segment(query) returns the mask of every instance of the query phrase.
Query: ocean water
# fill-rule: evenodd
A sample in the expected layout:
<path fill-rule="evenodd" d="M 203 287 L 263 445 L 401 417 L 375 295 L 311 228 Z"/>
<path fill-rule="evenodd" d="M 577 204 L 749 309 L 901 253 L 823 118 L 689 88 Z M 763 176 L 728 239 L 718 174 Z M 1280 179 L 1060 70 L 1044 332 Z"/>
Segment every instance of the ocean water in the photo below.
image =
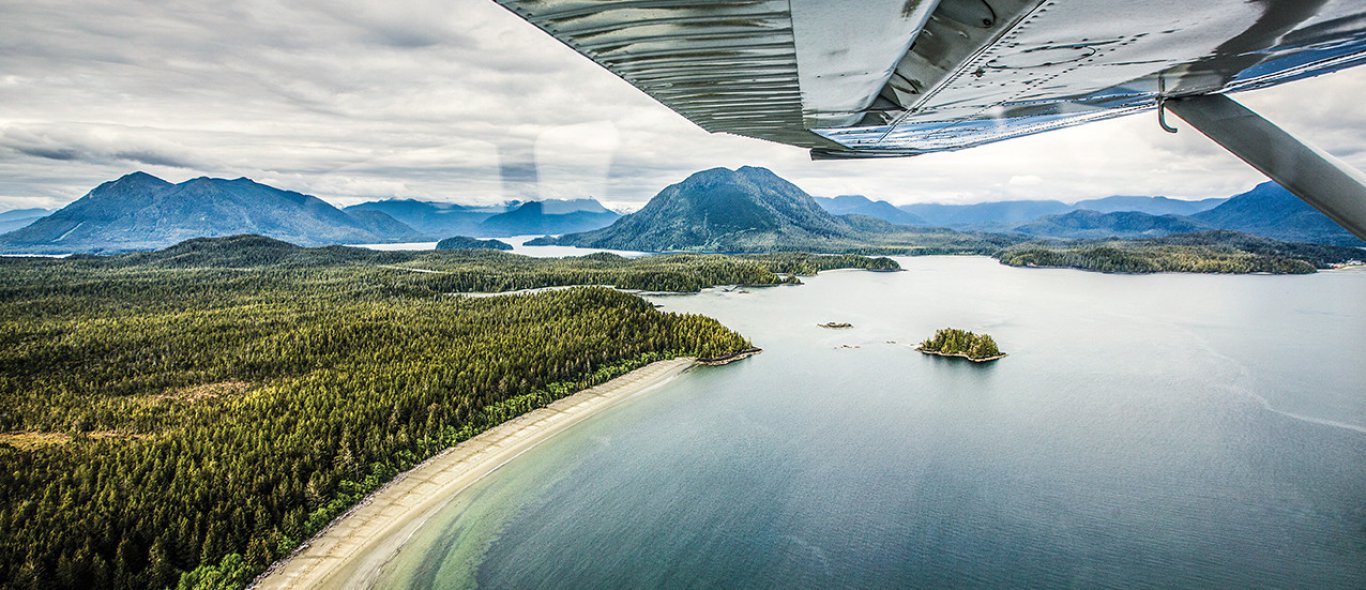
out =
<path fill-rule="evenodd" d="M 580 256 L 600 252 L 607 252 L 630 258 L 635 258 L 648 255 L 648 253 L 632 251 L 592 248 L 585 248 L 570 246 L 529 246 L 525 243 L 540 236 L 529 235 L 521 236 L 482 238 L 478 239 L 494 239 L 505 242 L 513 247 L 512 253 L 538 258 Z M 439 242 L 411 242 L 407 243 L 359 244 L 354 246 L 373 250 L 390 251 L 416 251 L 433 250 Z"/>
<path fill-rule="evenodd" d="M 1012 269 L 981 257 L 901 258 L 906 273 L 838 271 L 805 280 L 807 285 L 655 298 L 668 311 L 707 314 L 744 333 L 766 352 L 733 366 L 694 369 L 675 382 L 591 419 L 515 460 L 449 503 L 404 545 L 373 586 L 385 588 L 1069 588 L 1366 588 L 1366 272 L 1333 272 L 1308 276 L 1108 275 L 1066 270 Z M 910 346 L 947 326 L 990 332 L 1010 357 L 988 366 L 922 355 Z M 816 327 L 826 321 L 851 322 L 847 331 Z"/>

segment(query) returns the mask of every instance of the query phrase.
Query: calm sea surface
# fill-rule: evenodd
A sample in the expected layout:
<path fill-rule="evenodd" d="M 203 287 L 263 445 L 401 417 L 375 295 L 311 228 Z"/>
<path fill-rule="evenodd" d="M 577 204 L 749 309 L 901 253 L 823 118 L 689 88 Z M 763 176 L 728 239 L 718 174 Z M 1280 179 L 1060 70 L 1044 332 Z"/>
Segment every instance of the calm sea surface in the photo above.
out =
<path fill-rule="evenodd" d="M 641 252 L 592 248 L 584 248 L 569 246 L 529 246 L 524 243 L 541 236 L 531 235 L 520 236 L 483 238 L 478 239 L 493 239 L 505 242 L 513 247 L 512 253 L 539 258 L 575 256 L 580 256 L 597 252 L 608 252 L 631 258 L 646 256 L 647 253 Z M 410 242 L 408 243 L 357 244 L 356 247 L 385 251 L 415 251 L 434 250 L 438 242 Z"/>
<path fill-rule="evenodd" d="M 668 311 L 709 314 L 751 338 L 766 353 L 733 366 L 697 369 L 663 388 L 594 418 L 521 457 L 449 503 L 388 565 L 377 587 L 392 588 L 736 588 L 1003 588 L 1366 588 L 1366 272 L 1334 272 L 1309 276 L 1117 275 L 1008 268 L 982 257 L 901 258 L 903 273 L 830 272 L 802 286 L 655 298 Z M 909 346 L 945 326 L 989 331 L 1010 357 L 986 366 L 920 355 Z M 825 321 L 852 322 L 848 331 L 818 328 Z"/>

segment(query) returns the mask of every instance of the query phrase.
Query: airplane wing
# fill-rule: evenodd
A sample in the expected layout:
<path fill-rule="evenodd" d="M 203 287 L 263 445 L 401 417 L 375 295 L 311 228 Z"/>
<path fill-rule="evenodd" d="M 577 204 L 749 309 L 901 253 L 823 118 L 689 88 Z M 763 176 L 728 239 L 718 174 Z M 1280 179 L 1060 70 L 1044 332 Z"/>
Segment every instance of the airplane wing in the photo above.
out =
<path fill-rule="evenodd" d="M 494 0 L 710 132 L 725 132 L 809 148 L 814 158 L 904 156 L 959 149 L 1151 109 L 1192 97 L 1202 98 L 1269 86 L 1351 67 L 1366 61 L 1366 2 L 1356 0 Z M 1366 238 L 1366 183 L 1345 203 L 1326 208 L 1308 196 L 1340 189 L 1298 187 L 1315 179 L 1292 179 L 1284 162 L 1252 162 L 1256 150 L 1241 151 L 1219 137 L 1215 139 L 1340 222 L 1356 217 L 1354 231 Z M 1205 125 L 1199 113 L 1218 110 L 1213 102 L 1189 101 L 1173 111 L 1209 135 L 1221 127 Z M 1281 151 L 1321 156 L 1287 136 L 1244 138 L 1248 143 L 1288 141 Z M 1346 170 L 1338 185 L 1362 181 Z"/>
<path fill-rule="evenodd" d="M 1358 0 L 850 0 L 496 0 L 504 6 L 710 132 L 731 133 L 814 149 L 818 157 L 902 156 L 963 148 L 1154 108 L 1162 98 L 1257 89 L 1366 62 L 1366 4 Z"/>

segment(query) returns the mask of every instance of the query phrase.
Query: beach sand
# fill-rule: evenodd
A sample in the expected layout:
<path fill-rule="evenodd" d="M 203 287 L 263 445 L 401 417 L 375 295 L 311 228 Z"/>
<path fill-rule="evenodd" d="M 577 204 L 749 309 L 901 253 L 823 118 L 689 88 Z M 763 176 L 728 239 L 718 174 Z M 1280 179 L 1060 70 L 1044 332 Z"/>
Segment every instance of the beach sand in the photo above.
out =
<path fill-rule="evenodd" d="M 696 360 L 688 357 L 653 363 L 610 381 L 572 395 L 494 427 L 435 456 L 392 480 L 325 528 L 292 555 L 276 564 L 251 586 L 258 589 L 365 588 L 374 580 L 382 567 L 421 526 L 451 498 L 527 450 L 599 412 L 629 398 L 662 385 L 694 365 Z"/>

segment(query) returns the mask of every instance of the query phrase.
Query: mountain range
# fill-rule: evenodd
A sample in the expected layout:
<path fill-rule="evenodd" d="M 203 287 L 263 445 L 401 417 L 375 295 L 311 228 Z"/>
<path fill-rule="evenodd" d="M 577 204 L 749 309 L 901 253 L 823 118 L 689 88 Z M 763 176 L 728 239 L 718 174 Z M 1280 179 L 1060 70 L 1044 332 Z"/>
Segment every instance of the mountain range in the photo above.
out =
<path fill-rule="evenodd" d="M 1226 230 L 1283 241 L 1360 247 L 1366 244 L 1278 184 L 1267 181 L 1248 191 L 1227 199 L 1206 199 L 1202 201 L 1190 201 L 1188 205 L 1175 205 L 1152 200 L 1164 197 L 1110 197 L 1124 201 L 1109 201 L 1114 206 L 1134 203 L 1136 199 L 1149 199 L 1150 210 L 1192 210 L 1202 204 L 1215 203 L 1213 207 L 1187 215 L 1171 214 L 1157 215 L 1133 211 L 1102 212 L 1082 209 L 1059 215 L 1046 216 L 1032 222 L 1014 227 L 1013 231 L 1035 236 L 1062 239 L 1091 239 L 1108 237 L 1129 238 L 1145 238 L 1212 230 Z"/>
<path fill-rule="evenodd" d="M 731 252 L 807 249 L 841 250 L 921 244 L 921 251 L 939 251 L 938 245 L 957 241 L 956 250 L 971 237 L 985 242 L 1016 241 L 1030 237 L 1057 239 L 1148 238 L 1225 229 L 1274 239 L 1343 245 L 1362 245 L 1361 241 L 1276 184 L 1268 182 L 1232 198 L 1185 201 L 1163 197 L 1115 196 L 1070 204 L 1047 200 L 996 202 L 967 205 L 917 204 L 898 208 L 860 196 L 815 198 L 765 168 L 743 167 L 736 170 L 717 168 L 699 172 L 661 191 L 644 208 L 603 229 L 532 241 L 529 245 L 546 244 L 653 251 L 685 250 Z M 950 231 L 930 236 L 922 226 L 938 223 L 967 233 L 956 236 Z M 889 209 L 912 214 L 910 218 L 891 213 Z"/>
<path fill-rule="evenodd" d="M 607 226 L 621 216 L 592 199 L 565 200 L 533 201 L 524 203 L 509 211 L 492 216 L 482 221 L 476 229 L 474 235 L 481 236 L 506 236 L 560 234 L 586 231 Z"/>
<path fill-rule="evenodd" d="M 619 216 L 592 199 L 553 200 L 542 202 L 513 202 L 490 207 L 469 206 L 407 199 L 379 201 L 339 209 L 316 197 L 272 187 L 244 178 L 232 180 L 202 177 L 174 184 L 141 171 L 104 183 L 55 213 L 37 208 L 0 212 L 0 252 L 35 254 L 104 253 L 163 248 L 192 238 L 255 234 L 306 246 L 338 244 L 418 242 L 459 235 L 500 236 L 575 232 L 607 226 Z"/>
<path fill-rule="evenodd" d="M 650 251 L 680 250 L 733 252 L 785 250 L 850 251 L 861 247 L 920 244 L 916 252 L 988 251 L 991 246 L 1033 238 L 1058 239 L 1147 238 L 1212 230 L 1230 230 L 1281 240 L 1353 246 L 1366 244 L 1279 186 L 1269 182 L 1230 198 L 1187 201 L 1162 197 L 1115 196 L 1069 204 L 1045 200 L 997 202 L 963 205 L 923 204 L 900 206 L 855 195 L 816 199 L 765 168 L 706 169 L 660 191 L 641 211 L 621 217 L 592 199 L 515 202 L 483 207 L 404 199 L 364 203 L 341 210 L 315 197 L 275 188 L 246 179 L 195 178 L 175 185 L 140 171 L 103 184 L 57 212 L 31 209 L 0 213 L 0 222 L 13 229 L 0 235 L 0 253 L 100 253 L 161 248 L 190 238 L 256 234 L 305 245 L 428 241 L 455 236 L 565 235 L 537 239 L 528 244 L 552 244 Z"/>
<path fill-rule="evenodd" d="M 510 210 L 507 204 L 483 207 L 410 199 L 389 199 L 362 203 L 347 207 L 343 210 L 350 213 L 370 211 L 383 213 L 407 225 L 428 237 L 442 237 L 474 234 L 482 222 L 492 216 Z"/>
<path fill-rule="evenodd" d="M 1016 227 L 1014 231 L 1034 236 L 1064 239 L 1094 239 L 1110 237 L 1127 238 L 1145 238 L 1203 231 L 1210 228 L 1183 216 L 1175 215 L 1156 215 L 1132 211 L 1120 211 L 1105 213 L 1089 210 L 1078 210 L 1063 214 L 1046 216 L 1027 224 Z"/>
<path fill-rule="evenodd" d="M 1004 231 L 1039 220 L 1044 217 L 1085 210 L 1101 213 L 1134 212 L 1157 216 L 1164 215 L 1191 215 L 1214 208 L 1229 199 L 1215 198 L 1196 200 L 1183 200 L 1160 196 L 1111 196 L 1068 203 L 1056 200 L 1035 200 L 1001 201 L 967 204 L 941 204 L 933 203 L 902 205 L 899 209 L 916 215 L 924 220 L 924 224 L 963 229 L 991 231 Z"/>
<path fill-rule="evenodd" d="M 393 199 L 363 203 L 347 207 L 344 211 L 379 211 L 401 221 L 429 236 L 441 237 L 464 236 L 492 237 L 557 234 L 585 231 L 607 226 L 620 216 L 594 199 L 580 198 L 522 202 L 514 201 L 500 205 L 482 207 L 408 199 Z"/>
<path fill-rule="evenodd" d="M 892 224 L 905 225 L 930 225 L 926 220 L 915 214 L 901 209 L 885 201 L 875 201 L 861 195 L 845 195 L 832 198 L 820 197 L 814 197 L 817 204 L 825 210 L 835 215 L 847 215 L 854 214 L 877 218 Z"/>
<path fill-rule="evenodd" d="M 102 184 L 73 203 L 22 228 L 0 235 L 0 251 L 31 253 L 109 252 L 163 248 L 193 238 L 248 234 L 260 234 L 303 245 L 408 241 L 423 237 L 417 231 L 382 213 L 374 212 L 352 216 L 315 197 L 271 187 L 243 178 L 228 180 L 202 177 L 175 184 L 142 172 L 136 172 Z"/>
<path fill-rule="evenodd" d="M 1152 215 L 1190 215 L 1211 209 L 1227 201 L 1229 198 L 1209 198 L 1197 200 L 1189 200 L 1175 199 L 1163 196 L 1112 196 L 1079 201 L 1071 205 L 1077 210 L 1089 210 L 1101 213 L 1124 212 L 1137 212 Z"/>
<path fill-rule="evenodd" d="M 959 229 L 990 231 L 1004 231 L 1045 216 L 1062 214 L 1075 210 L 1072 205 L 1053 200 L 1018 200 L 963 204 L 919 203 L 899 206 L 899 209 L 916 215 L 929 225 Z"/>
<path fill-rule="evenodd" d="M 1210 230 L 1230 230 L 1279 240 L 1352 246 L 1366 245 L 1360 240 L 1274 182 L 1265 182 L 1246 192 L 1227 198 L 1185 200 L 1159 196 L 1113 196 L 1070 203 L 1054 200 L 1001 201 L 959 205 L 928 203 L 893 206 L 888 203 L 857 196 L 815 199 L 824 209 L 835 215 L 856 214 L 871 216 L 894 224 L 943 227 L 966 231 L 1011 232 L 1056 239 L 1143 238 Z M 911 215 L 906 217 L 892 213 L 888 209 Z"/>

